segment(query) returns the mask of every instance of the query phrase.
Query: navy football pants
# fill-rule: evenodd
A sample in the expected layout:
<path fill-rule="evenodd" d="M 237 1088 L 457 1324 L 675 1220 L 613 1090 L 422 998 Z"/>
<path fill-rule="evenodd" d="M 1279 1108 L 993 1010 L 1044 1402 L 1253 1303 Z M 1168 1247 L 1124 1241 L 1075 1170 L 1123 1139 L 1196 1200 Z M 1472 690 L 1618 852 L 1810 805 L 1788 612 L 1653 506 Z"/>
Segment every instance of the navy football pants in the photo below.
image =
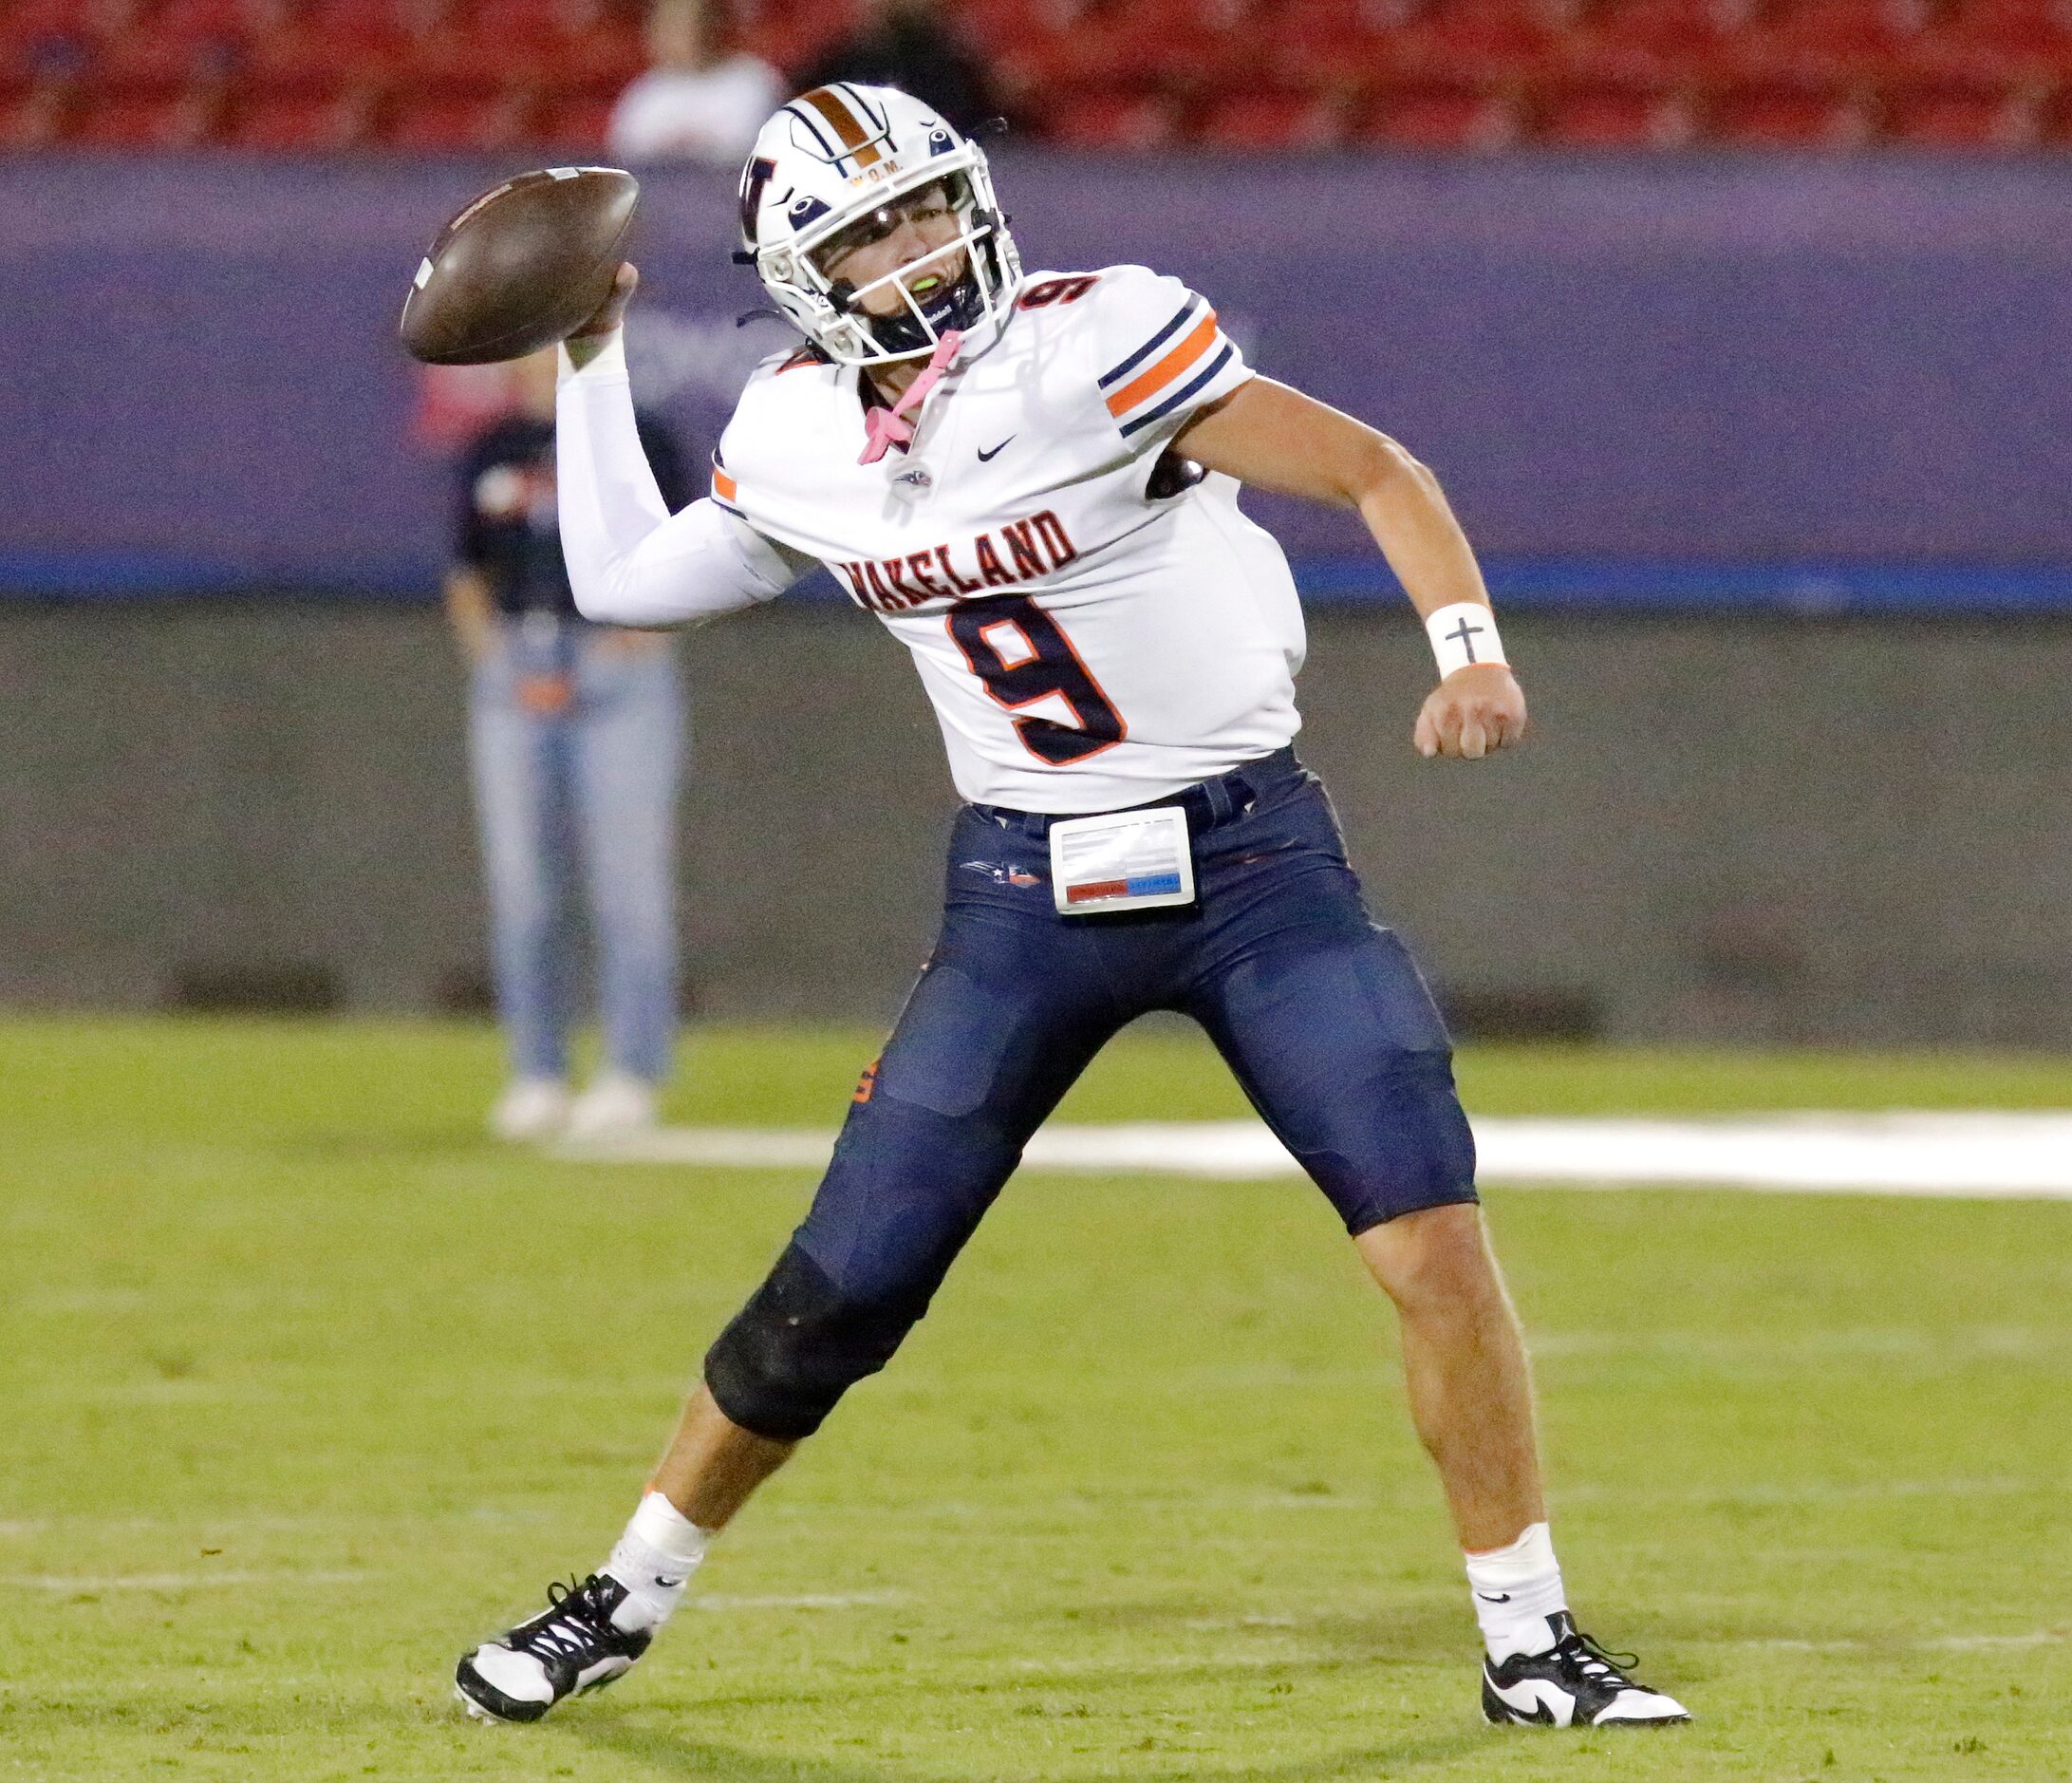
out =
<path fill-rule="evenodd" d="M 771 1278 L 707 1357 L 707 1383 L 733 1420 L 770 1437 L 809 1435 L 847 1386 L 888 1361 L 1019 1160 L 1023 1146 L 1101 1046 L 1125 1024 L 1151 1010 L 1183 1011 L 1204 1025 L 1260 1114 L 1324 1191 L 1351 1233 L 1421 1208 L 1475 1201 L 1473 1144 L 1453 1086 L 1448 1040 L 1424 983 L 1397 937 L 1370 920 L 1324 791 L 1288 748 L 1165 801 L 1188 807 L 1198 892 L 1195 907 L 1066 918 L 1052 905 L 1046 816 L 966 806 L 952 832 L 943 933 L 876 1066 L 865 1077 L 810 1212 Z"/>

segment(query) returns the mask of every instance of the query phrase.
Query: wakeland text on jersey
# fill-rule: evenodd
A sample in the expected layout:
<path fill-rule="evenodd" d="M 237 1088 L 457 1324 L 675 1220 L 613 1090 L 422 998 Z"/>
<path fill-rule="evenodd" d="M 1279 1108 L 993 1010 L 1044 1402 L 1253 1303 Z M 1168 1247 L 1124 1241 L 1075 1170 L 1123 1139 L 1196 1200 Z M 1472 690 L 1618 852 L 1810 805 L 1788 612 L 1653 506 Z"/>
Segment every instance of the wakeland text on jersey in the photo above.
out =
<path fill-rule="evenodd" d="M 906 610 L 938 599 L 969 597 L 1052 572 L 1079 555 L 1056 513 L 1047 509 L 1025 519 L 1005 524 L 993 533 L 980 533 L 955 552 L 946 543 L 881 561 L 841 561 L 832 565 L 860 607 L 880 612 Z M 970 577 L 959 572 L 959 558 L 974 572 Z"/>

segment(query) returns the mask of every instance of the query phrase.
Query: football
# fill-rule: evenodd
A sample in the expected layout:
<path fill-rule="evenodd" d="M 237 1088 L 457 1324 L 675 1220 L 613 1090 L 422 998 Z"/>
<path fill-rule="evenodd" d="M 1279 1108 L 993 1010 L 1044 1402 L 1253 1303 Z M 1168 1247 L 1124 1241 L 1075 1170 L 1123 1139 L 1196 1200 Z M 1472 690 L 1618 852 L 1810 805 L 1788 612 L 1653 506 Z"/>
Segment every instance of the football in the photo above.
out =
<path fill-rule="evenodd" d="M 480 364 L 518 358 L 562 340 L 596 310 L 609 293 L 638 201 L 639 183 L 630 173 L 607 167 L 557 167 L 518 175 L 476 197 L 445 225 L 418 268 L 399 328 L 405 347 L 419 361 L 439 365 Z"/>

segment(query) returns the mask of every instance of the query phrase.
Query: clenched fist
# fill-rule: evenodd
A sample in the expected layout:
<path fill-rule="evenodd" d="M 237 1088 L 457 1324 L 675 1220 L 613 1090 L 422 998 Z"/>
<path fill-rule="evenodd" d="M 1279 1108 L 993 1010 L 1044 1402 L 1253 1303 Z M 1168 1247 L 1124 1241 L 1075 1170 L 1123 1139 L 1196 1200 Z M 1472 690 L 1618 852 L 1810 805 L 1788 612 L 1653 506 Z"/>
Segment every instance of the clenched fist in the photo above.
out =
<path fill-rule="evenodd" d="M 1477 760 L 1500 748 L 1516 745 L 1524 739 L 1528 723 L 1524 696 L 1509 668 L 1502 664 L 1477 664 L 1457 668 L 1427 696 L 1413 730 L 1413 743 L 1422 756 Z"/>

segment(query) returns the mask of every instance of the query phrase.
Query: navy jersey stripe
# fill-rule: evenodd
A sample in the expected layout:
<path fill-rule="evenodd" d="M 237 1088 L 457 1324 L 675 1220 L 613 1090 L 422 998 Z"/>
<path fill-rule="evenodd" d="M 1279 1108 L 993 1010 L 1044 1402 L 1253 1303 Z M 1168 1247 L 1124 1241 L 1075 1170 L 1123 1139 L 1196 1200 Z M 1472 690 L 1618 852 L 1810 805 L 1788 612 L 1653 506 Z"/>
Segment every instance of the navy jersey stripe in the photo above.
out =
<path fill-rule="evenodd" d="M 1181 328 L 1201 302 L 1200 296 L 1190 291 L 1186 301 L 1177 314 L 1153 336 L 1126 359 L 1098 380 L 1098 387 L 1105 388 L 1120 380 Z"/>
<path fill-rule="evenodd" d="M 1223 349 L 1206 369 L 1182 389 L 1155 407 L 1142 414 L 1120 428 L 1124 438 L 1165 416 L 1212 381 L 1231 359 L 1235 350 L 1234 346 L 1226 342 Z"/>

